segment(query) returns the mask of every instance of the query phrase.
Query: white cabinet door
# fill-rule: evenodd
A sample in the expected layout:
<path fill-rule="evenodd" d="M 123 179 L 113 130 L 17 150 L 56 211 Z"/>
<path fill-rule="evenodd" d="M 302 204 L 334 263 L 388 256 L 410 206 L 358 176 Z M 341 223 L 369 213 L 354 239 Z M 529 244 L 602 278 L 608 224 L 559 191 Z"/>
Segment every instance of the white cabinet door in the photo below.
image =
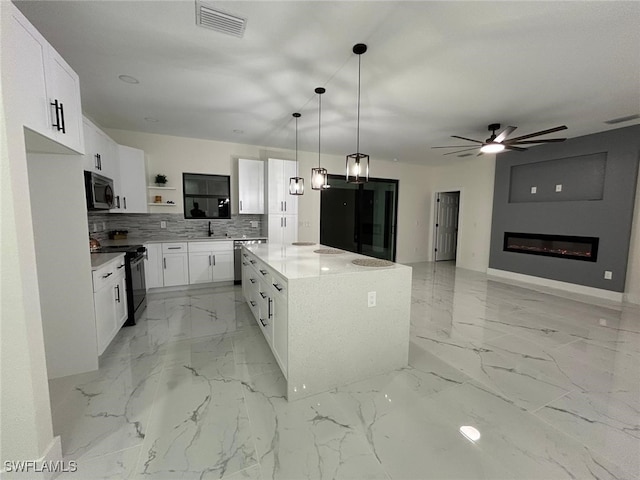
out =
<path fill-rule="evenodd" d="M 212 281 L 216 282 L 221 281 L 234 281 L 234 255 L 232 250 L 228 252 L 212 252 L 213 264 L 213 272 Z"/>
<path fill-rule="evenodd" d="M 145 275 L 146 289 L 164 287 L 163 274 L 163 265 L 162 244 L 156 243 L 152 244 L 146 244 L 147 251 L 144 263 L 145 269 Z"/>
<path fill-rule="evenodd" d="M 117 278 L 114 286 L 115 290 L 115 318 L 116 330 L 118 330 L 124 324 L 128 317 L 126 287 L 126 283 L 124 273 Z M 114 333 L 114 337 L 117 332 Z"/>
<path fill-rule="evenodd" d="M 284 169 L 283 164 L 284 160 L 274 159 L 270 158 L 268 161 L 268 179 L 267 183 L 268 189 L 268 210 L 269 214 L 273 213 L 278 214 L 284 211 L 283 197 L 284 185 Z"/>
<path fill-rule="evenodd" d="M 84 152 L 84 144 L 82 128 L 82 117 L 79 80 L 78 76 L 57 52 L 49 44 L 48 57 L 45 73 L 46 73 L 47 92 L 50 102 L 51 120 L 53 139 L 79 152 Z"/>
<path fill-rule="evenodd" d="M 2 57 L 3 67 L 10 64 L 11 68 L 3 68 L 3 80 L 5 90 L 10 86 L 12 94 L 7 100 L 15 103 L 16 108 L 12 109 L 12 115 L 21 115 L 20 122 L 33 130 L 43 134 L 50 130 L 49 119 L 49 108 L 45 80 L 45 67 L 47 52 L 47 45 L 44 39 L 17 9 L 11 2 L 2 2 L 1 7 L 7 9 L 6 13 L 9 18 L 9 26 L 2 36 Z"/>
<path fill-rule="evenodd" d="M 208 283 L 212 281 L 213 255 L 209 250 L 205 252 L 189 252 L 188 256 L 189 264 L 189 284 Z"/>
<path fill-rule="evenodd" d="M 297 241 L 298 227 L 298 215 L 283 215 L 283 223 L 282 236 L 284 244 L 290 244 Z"/>
<path fill-rule="evenodd" d="M 269 243 L 275 243 L 279 244 L 283 242 L 283 216 L 279 214 L 271 214 L 271 212 L 268 216 L 268 239 Z"/>
<path fill-rule="evenodd" d="M 94 293 L 94 303 L 96 322 L 96 330 L 98 349 L 98 355 L 102 354 L 112 339 L 116 329 L 115 306 L 115 291 L 114 284 L 110 282 Z"/>
<path fill-rule="evenodd" d="M 99 147 L 99 140 L 97 132 L 97 127 L 84 116 L 82 123 L 85 142 L 85 152 L 83 156 L 83 166 L 84 170 L 100 174 L 101 172 L 101 168 L 98 151 Z"/>
<path fill-rule="evenodd" d="M 189 284 L 189 272 L 188 257 L 187 253 L 182 253 L 166 254 L 163 254 L 163 271 L 164 287 L 185 285 Z"/>
<path fill-rule="evenodd" d="M 148 213 L 145 159 L 144 151 L 142 150 L 120 145 L 117 145 L 120 170 L 119 182 L 121 189 L 121 211 L 125 213 Z"/>
<path fill-rule="evenodd" d="M 240 214 L 264 214 L 264 189 L 265 185 L 264 176 L 264 162 L 259 160 L 238 159 L 238 185 L 239 203 L 238 205 Z"/>
<path fill-rule="evenodd" d="M 283 171 L 285 188 L 282 194 L 284 205 L 284 209 L 283 213 L 288 214 L 297 214 L 298 210 L 298 196 L 289 194 L 289 184 L 290 178 L 297 176 L 303 177 L 302 172 L 298 170 L 298 175 L 296 175 L 296 161 L 283 160 Z M 311 188 L 308 184 L 306 187 Z"/>

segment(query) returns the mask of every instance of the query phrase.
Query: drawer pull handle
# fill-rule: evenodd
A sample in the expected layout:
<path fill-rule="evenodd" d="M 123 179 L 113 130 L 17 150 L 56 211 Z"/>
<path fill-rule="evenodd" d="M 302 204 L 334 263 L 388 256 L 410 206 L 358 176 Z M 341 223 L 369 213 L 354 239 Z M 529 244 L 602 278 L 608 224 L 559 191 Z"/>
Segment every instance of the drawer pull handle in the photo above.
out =
<path fill-rule="evenodd" d="M 260 321 L 263 327 L 267 327 L 267 325 L 261 317 L 260 320 Z"/>
<path fill-rule="evenodd" d="M 116 289 L 117 295 L 116 301 L 119 303 L 121 303 L 120 294 L 120 290 L 119 285 L 116 285 Z"/>
<path fill-rule="evenodd" d="M 113 274 L 113 272 L 111 272 L 107 273 L 108 274 L 102 276 L 103 280 L 105 278 L 107 278 Z"/>
<path fill-rule="evenodd" d="M 255 282 L 257 281 L 253 278 L 250 278 L 250 282 L 253 284 L 257 283 Z"/>
<path fill-rule="evenodd" d="M 174 247 L 166 247 L 170 250 L 178 250 L 183 248 L 179 246 L 178 246 Z"/>
<path fill-rule="evenodd" d="M 278 291 L 282 291 L 283 289 L 279 284 L 275 283 L 273 283 L 273 285 Z"/>
<path fill-rule="evenodd" d="M 257 262 L 254 260 L 250 260 L 251 265 L 252 264 L 255 264 Z"/>
<path fill-rule="evenodd" d="M 268 300 L 268 317 L 269 319 L 272 318 L 272 303 L 273 301 L 270 297 Z"/>
<path fill-rule="evenodd" d="M 255 307 L 256 305 L 257 304 L 253 301 L 251 301 L 249 302 L 252 307 Z"/>
<path fill-rule="evenodd" d="M 116 268 L 119 269 L 123 268 L 126 266 L 123 264 L 121 265 L 120 265 Z"/>
<path fill-rule="evenodd" d="M 263 299 L 268 297 L 267 296 L 264 292 L 263 292 L 259 292 L 260 295 Z"/>
<path fill-rule="evenodd" d="M 266 270 L 262 270 L 261 268 L 260 273 L 263 275 L 267 275 L 268 272 Z"/>
<path fill-rule="evenodd" d="M 242 262 L 242 265 L 246 266 L 250 265 L 246 262 Z"/>
<path fill-rule="evenodd" d="M 243 254 L 242 253 L 243 257 L 247 258 L 248 256 L 248 254 Z"/>

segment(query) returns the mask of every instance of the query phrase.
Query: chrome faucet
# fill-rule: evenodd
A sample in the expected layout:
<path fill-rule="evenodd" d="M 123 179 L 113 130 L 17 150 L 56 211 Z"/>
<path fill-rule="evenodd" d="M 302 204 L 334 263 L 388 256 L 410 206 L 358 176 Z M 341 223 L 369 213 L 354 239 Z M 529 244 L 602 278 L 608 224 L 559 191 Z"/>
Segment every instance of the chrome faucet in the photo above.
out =
<path fill-rule="evenodd" d="M 214 233 L 212 229 L 211 221 L 209 221 L 208 224 L 208 236 L 211 237 Z"/>

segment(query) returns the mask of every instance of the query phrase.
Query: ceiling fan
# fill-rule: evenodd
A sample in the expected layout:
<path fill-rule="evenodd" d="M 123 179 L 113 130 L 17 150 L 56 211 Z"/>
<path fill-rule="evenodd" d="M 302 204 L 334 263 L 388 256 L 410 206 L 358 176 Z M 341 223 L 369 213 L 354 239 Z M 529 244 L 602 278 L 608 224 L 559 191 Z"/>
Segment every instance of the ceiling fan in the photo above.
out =
<path fill-rule="evenodd" d="M 484 141 L 476 140 L 455 135 L 451 137 L 480 144 L 480 151 L 478 155 L 485 153 L 498 153 L 504 150 L 524 151 L 528 150 L 519 145 L 524 145 L 546 143 L 563 142 L 567 138 L 560 138 L 529 140 L 531 138 L 567 129 L 565 125 L 509 139 L 506 138 L 518 127 L 510 126 L 506 127 L 502 132 L 496 135 L 496 131 L 500 129 L 501 125 L 497 123 L 488 125 L 488 130 L 492 132 L 491 136 Z M 453 145 L 451 146 L 437 146 L 431 148 L 462 148 L 464 149 L 446 153 L 443 155 L 450 155 L 464 152 L 478 148 L 478 146 L 468 148 L 468 145 Z"/>

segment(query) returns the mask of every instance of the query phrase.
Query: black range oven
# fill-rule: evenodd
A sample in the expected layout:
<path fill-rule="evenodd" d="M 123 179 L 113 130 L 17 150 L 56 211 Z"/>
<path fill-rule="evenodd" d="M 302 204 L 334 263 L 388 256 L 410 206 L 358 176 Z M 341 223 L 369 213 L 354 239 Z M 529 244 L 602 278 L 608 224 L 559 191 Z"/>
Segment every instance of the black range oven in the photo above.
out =
<path fill-rule="evenodd" d="M 124 325 L 129 326 L 135 325 L 146 307 L 146 289 L 144 265 L 144 259 L 146 255 L 146 248 L 141 245 L 128 245 L 124 246 L 102 246 L 97 253 L 125 252 L 126 289 L 128 309 L 128 318 Z"/>

